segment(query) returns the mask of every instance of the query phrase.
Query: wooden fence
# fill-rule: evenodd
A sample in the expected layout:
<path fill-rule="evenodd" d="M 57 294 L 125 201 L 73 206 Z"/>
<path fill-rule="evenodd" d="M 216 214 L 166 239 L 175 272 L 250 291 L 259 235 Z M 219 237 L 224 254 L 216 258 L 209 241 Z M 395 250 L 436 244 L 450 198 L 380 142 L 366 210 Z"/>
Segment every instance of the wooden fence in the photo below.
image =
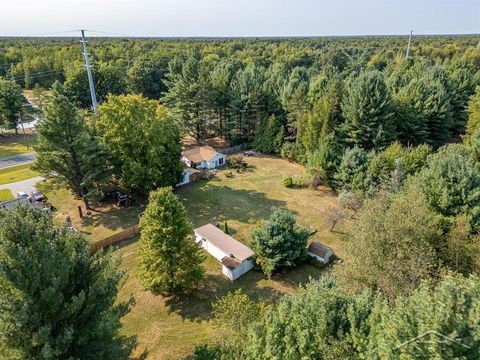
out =
<path fill-rule="evenodd" d="M 247 148 L 247 144 L 241 144 L 236 146 L 220 149 L 217 151 L 219 152 L 226 155 L 229 155 L 240 152 L 241 151 L 246 149 Z"/>
<path fill-rule="evenodd" d="M 92 250 L 95 251 L 115 244 L 132 237 L 140 233 L 139 225 L 135 225 L 120 232 L 93 243 L 92 246 Z"/>

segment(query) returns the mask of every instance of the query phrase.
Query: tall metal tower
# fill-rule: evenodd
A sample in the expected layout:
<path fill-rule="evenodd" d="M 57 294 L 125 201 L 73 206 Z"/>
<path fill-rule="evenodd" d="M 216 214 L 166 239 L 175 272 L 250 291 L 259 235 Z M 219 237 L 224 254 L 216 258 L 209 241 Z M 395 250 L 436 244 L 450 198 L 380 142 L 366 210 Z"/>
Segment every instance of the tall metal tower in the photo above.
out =
<path fill-rule="evenodd" d="M 96 112 L 97 108 L 97 101 L 94 84 L 93 77 L 89 60 L 89 56 L 87 48 L 87 41 L 84 34 L 85 30 L 81 30 L 81 36 L 82 40 L 81 41 L 83 45 L 83 53 L 85 61 L 85 65 L 87 70 L 87 74 L 88 78 L 90 91 L 92 102 L 93 111 Z"/>

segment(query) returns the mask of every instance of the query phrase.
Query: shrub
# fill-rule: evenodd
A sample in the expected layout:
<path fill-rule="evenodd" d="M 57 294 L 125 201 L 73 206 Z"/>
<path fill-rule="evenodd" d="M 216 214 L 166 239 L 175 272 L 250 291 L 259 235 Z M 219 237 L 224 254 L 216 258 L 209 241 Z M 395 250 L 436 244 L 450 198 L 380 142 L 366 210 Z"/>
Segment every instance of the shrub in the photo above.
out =
<path fill-rule="evenodd" d="M 228 166 L 233 169 L 236 169 L 238 173 L 239 172 L 246 169 L 248 166 L 247 162 L 244 160 L 243 156 L 239 155 L 233 155 L 229 157 L 228 156 L 227 162 Z"/>
<path fill-rule="evenodd" d="M 283 179 L 283 185 L 288 188 L 289 188 L 293 187 L 294 183 L 293 181 L 293 177 L 292 176 L 288 176 Z"/>

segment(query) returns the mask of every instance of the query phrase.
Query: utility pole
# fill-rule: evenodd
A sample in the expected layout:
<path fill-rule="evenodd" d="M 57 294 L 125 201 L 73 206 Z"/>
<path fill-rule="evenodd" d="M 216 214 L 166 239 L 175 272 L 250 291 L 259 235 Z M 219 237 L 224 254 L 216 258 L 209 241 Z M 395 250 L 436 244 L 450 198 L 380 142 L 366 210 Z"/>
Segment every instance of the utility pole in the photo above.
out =
<path fill-rule="evenodd" d="M 89 56 L 87 48 L 87 41 L 84 34 L 85 30 L 81 30 L 81 35 L 82 39 L 81 41 L 83 45 L 83 53 L 85 61 L 85 67 L 86 65 L 88 79 L 92 102 L 93 111 L 96 112 L 97 108 L 97 101 L 94 84 L 93 77 L 91 69 L 91 66 L 89 62 Z"/>
<path fill-rule="evenodd" d="M 411 42 L 413 31 L 412 29 L 410 32 L 410 33 L 408 41 L 407 51 L 406 54 L 406 58 L 408 58 L 409 57 Z"/>
<path fill-rule="evenodd" d="M 21 115 L 21 112 L 18 113 L 19 119 L 19 123 L 21 124 L 23 132 L 23 134 L 27 149 L 31 149 L 29 148 L 29 144 L 25 131 L 24 126 Z M 18 125 L 17 126 L 18 128 Z"/>

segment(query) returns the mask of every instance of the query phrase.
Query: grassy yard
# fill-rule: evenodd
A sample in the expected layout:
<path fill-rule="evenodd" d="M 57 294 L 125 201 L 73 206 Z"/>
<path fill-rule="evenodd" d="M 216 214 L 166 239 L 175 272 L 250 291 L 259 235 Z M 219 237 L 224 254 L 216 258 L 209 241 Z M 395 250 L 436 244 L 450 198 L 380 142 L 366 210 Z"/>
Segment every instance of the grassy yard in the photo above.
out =
<path fill-rule="evenodd" d="M 132 293 L 137 301 L 130 314 L 124 320 L 123 333 L 127 335 L 137 335 L 140 344 L 135 355 L 139 356 L 146 351 L 148 359 L 180 359 L 191 353 L 195 345 L 206 341 L 215 335 L 210 320 L 212 302 L 229 292 L 240 288 L 252 297 L 270 302 L 274 301 L 284 294 L 293 294 L 301 283 L 306 283 L 310 277 L 317 278 L 322 275 L 323 270 L 313 266 L 305 264 L 285 273 L 276 275 L 268 281 L 260 272 L 252 271 L 232 283 L 221 274 L 221 265 L 212 257 L 208 255 L 205 265 L 207 276 L 201 285 L 199 290 L 185 301 L 173 302 L 158 296 L 142 291 L 137 274 L 137 251 L 140 243 L 132 241 L 120 249 L 122 256 L 122 267 L 128 271 L 128 279 L 120 294 L 120 299 L 127 299 Z M 322 222 L 322 214 L 325 209 L 336 204 L 335 197 L 326 189 L 315 191 L 307 189 L 286 189 L 281 182 L 286 175 L 298 175 L 304 172 L 303 167 L 280 159 L 259 157 L 247 159 L 253 170 L 227 179 L 221 172 L 217 180 L 197 182 L 190 187 L 178 191 L 179 196 L 184 200 L 189 217 L 195 227 L 210 222 L 227 221 L 234 237 L 243 242 L 248 242 L 251 231 L 259 219 L 266 219 L 274 208 L 288 208 L 296 214 L 300 225 L 319 231 L 312 237 L 332 246 L 337 253 L 341 254 L 342 250 L 341 241 L 326 230 Z"/>
<path fill-rule="evenodd" d="M 180 359 L 192 353 L 195 345 L 206 341 L 215 335 L 210 320 L 212 302 L 229 292 L 239 288 L 254 298 L 272 302 L 284 294 L 293 294 L 301 283 L 306 283 L 310 277 L 319 278 L 325 270 L 306 264 L 267 280 L 260 272 L 252 271 L 232 283 L 221 274 L 221 266 L 215 259 L 207 254 L 205 265 L 207 276 L 195 293 L 184 301 L 172 301 L 141 290 L 141 285 L 137 275 L 137 255 L 139 244 L 136 238 L 122 245 L 119 251 L 122 257 L 122 268 L 127 269 L 128 277 L 118 299 L 126 299 L 133 294 L 137 303 L 124 320 L 123 334 L 138 336 L 139 346 L 134 355 L 138 357 L 145 353 L 148 359 Z M 250 171 L 240 174 L 234 173 L 234 178 L 227 178 L 221 170 L 215 180 L 198 182 L 176 192 L 186 205 L 188 217 L 194 226 L 227 221 L 234 237 L 243 242 L 248 243 L 251 231 L 259 220 L 268 218 L 273 209 L 286 208 L 294 212 L 300 225 L 318 231 L 311 237 L 330 245 L 338 255 L 342 257 L 342 241 L 326 229 L 322 220 L 324 211 L 331 206 L 336 206 L 336 197 L 327 189 L 314 190 L 306 189 L 288 189 L 283 186 L 283 177 L 289 175 L 300 175 L 304 173 L 304 167 L 278 158 L 256 157 L 246 159 L 251 167 Z M 77 206 L 82 202 L 76 199 L 65 189 L 54 189 L 49 182 L 39 184 L 39 189 L 47 195 L 49 201 L 56 207 L 55 218 L 58 223 L 64 222 L 67 215 L 71 216 L 73 224 L 93 241 L 115 233 L 138 222 L 138 215 L 144 208 L 141 203 L 130 209 L 119 209 L 110 205 L 99 208 L 83 219 L 78 218 Z"/>
<path fill-rule="evenodd" d="M 34 177 L 39 176 L 39 173 L 35 172 L 36 171 L 31 170 L 31 164 L 24 164 L 22 165 L 14 166 L 0 169 L 0 185 L 19 181 L 27 179 Z"/>
<path fill-rule="evenodd" d="M 73 226 L 84 233 L 92 241 L 100 240 L 108 236 L 112 235 L 138 223 L 138 216 L 144 209 L 144 204 L 138 203 L 136 207 L 124 208 L 118 208 L 112 204 L 102 204 L 93 208 L 95 208 L 90 215 L 86 214 L 83 202 L 79 199 L 75 199 L 69 191 L 63 188 L 59 189 L 54 186 L 51 182 L 48 181 L 37 184 L 37 188 L 47 196 L 48 202 L 52 204 L 56 210 L 53 214 L 55 222 L 60 225 L 64 223 L 67 216 L 70 216 Z M 84 217 L 80 219 L 78 211 L 78 206 L 82 206 Z"/>
<path fill-rule="evenodd" d="M 5 201 L 13 199 L 14 197 L 11 191 L 7 189 L 3 189 L 1 190 L 0 191 L 0 202 L 3 201 Z"/>
<path fill-rule="evenodd" d="M 27 134 L 26 137 L 29 144 L 29 148 L 27 148 L 24 136 L 19 134 L 17 135 L 12 132 L 8 132 L 8 133 L 0 135 L 0 158 L 5 158 L 34 152 L 32 146 L 35 142 L 36 136 L 31 134 Z"/>

